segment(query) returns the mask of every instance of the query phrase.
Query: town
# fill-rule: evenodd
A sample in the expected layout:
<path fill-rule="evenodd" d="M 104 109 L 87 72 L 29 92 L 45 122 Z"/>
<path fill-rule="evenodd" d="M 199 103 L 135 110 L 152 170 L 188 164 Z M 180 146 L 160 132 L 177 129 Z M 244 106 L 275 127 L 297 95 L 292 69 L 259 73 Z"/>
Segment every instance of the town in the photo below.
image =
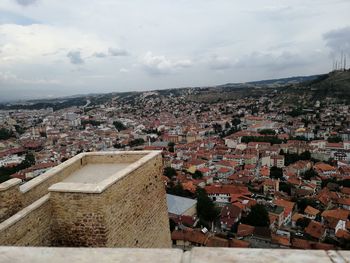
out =
<path fill-rule="evenodd" d="M 195 246 L 318 249 L 350 249 L 350 111 L 348 103 L 331 97 L 313 101 L 306 96 L 291 97 L 280 88 L 272 87 L 263 91 L 259 96 L 246 96 L 208 101 L 189 99 L 197 96 L 197 90 L 189 88 L 177 93 L 170 91 L 162 95 L 157 91 L 144 92 L 122 96 L 116 94 L 105 99 L 90 101 L 89 97 L 80 105 L 54 109 L 50 107 L 34 109 L 4 109 L 0 111 L 0 183 L 12 178 L 18 178 L 26 182 L 74 156 L 81 152 L 137 150 L 162 150 L 164 173 L 163 180 L 167 193 L 168 209 L 173 247 L 188 250 Z M 293 103 L 283 103 L 289 99 Z"/>

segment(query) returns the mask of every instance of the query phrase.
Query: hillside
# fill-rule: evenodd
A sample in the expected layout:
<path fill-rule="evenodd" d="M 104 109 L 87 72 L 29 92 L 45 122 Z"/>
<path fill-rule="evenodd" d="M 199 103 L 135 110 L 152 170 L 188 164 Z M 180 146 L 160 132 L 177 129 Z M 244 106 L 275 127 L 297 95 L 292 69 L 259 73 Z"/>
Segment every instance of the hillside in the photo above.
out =
<path fill-rule="evenodd" d="M 161 98 L 172 97 L 180 97 L 184 100 L 189 101 L 208 103 L 214 103 L 240 99 L 245 98 L 257 98 L 264 96 L 278 104 L 292 105 L 299 107 L 307 107 L 313 105 L 316 100 L 334 99 L 343 102 L 350 103 L 350 70 L 343 72 L 332 72 L 327 74 L 302 77 L 296 77 L 258 81 L 243 83 L 229 83 L 222 85 L 207 87 L 195 87 L 138 92 L 118 92 L 103 94 L 92 94 L 67 97 L 47 100 L 43 99 L 39 100 L 32 100 L 23 102 L 15 103 L 0 104 L 0 109 L 37 109 L 51 107 L 55 110 L 73 106 L 83 106 L 89 101 L 90 107 L 110 101 L 112 99 L 121 101 L 132 104 L 152 98 L 157 97 Z"/>

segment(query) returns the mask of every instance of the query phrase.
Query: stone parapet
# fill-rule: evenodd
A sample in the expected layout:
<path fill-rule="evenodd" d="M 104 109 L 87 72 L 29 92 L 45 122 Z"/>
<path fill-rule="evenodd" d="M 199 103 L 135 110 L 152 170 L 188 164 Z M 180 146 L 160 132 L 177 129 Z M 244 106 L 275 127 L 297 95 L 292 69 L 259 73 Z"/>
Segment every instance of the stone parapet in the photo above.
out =
<path fill-rule="evenodd" d="M 190 251 L 186 252 L 176 249 L 133 249 L 121 248 L 117 249 L 101 248 L 43 248 L 21 247 L 0 247 L 0 262 L 7 263 L 25 263 L 29 262 L 44 263 L 65 263 L 69 262 L 90 263 L 122 263 L 126 262 L 135 263 L 213 263 L 238 263 L 242 262 L 249 263 L 272 263 L 276 262 L 289 263 L 294 263 L 298 262 L 307 263 L 346 263 L 350 262 L 350 251 L 334 251 L 274 249 L 250 249 L 228 248 L 195 248 Z"/>
<path fill-rule="evenodd" d="M 0 223 L 13 215 L 19 211 L 22 207 L 22 197 L 19 189 L 19 185 L 22 181 L 19 179 L 11 179 L 7 181 L 0 184 Z"/>
<path fill-rule="evenodd" d="M 6 220 L 0 224 L 0 245 L 48 246 L 79 247 L 114 247 L 171 248 L 171 241 L 165 190 L 162 178 L 163 163 L 160 151 L 127 151 L 125 152 L 97 152 L 80 154 L 52 169 L 18 188 L 18 181 L 12 180 L 0 186 L 0 196 L 9 197 L 9 204 L 19 204 L 25 208 L 7 213 Z M 18 194 L 19 201 L 17 203 L 14 192 Z M 6 200 L 2 205 L 6 208 Z"/>

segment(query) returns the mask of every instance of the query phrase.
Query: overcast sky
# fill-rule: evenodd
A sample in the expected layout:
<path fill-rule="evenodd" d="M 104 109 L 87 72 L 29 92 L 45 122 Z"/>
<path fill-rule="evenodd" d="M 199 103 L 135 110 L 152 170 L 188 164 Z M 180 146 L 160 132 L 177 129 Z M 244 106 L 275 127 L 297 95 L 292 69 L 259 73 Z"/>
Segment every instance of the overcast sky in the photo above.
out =
<path fill-rule="evenodd" d="M 0 0 L 0 100 L 19 98 L 61 96 L 81 93 L 160 89 L 193 86 L 200 86 L 302 75 L 309 75 L 327 72 L 331 69 L 333 57 L 339 55 L 341 50 L 350 55 L 350 0 L 162 0 Z"/>

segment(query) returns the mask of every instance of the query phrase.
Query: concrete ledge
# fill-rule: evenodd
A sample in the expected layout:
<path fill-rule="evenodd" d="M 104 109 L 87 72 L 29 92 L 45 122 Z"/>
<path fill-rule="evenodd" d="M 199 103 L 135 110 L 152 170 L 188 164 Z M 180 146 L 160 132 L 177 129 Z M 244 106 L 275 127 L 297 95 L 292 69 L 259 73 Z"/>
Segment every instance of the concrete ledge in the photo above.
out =
<path fill-rule="evenodd" d="M 266 263 L 280 262 L 291 263 L 299 262 L 306 263 L 319 263 L 348 262 L 349 258 L 346 259 L 335 250 L 330 256 L 329 251 L 315 250 L 305 250 L 283 249 L 246 249 L 232 248 L 234 249 L 226 248 L 193 248 L 191 252 L 190 261 L 192 263 L 215 263 L 213 262 L 230 263 L 242 262 L 249 263 L 255 263 L 259 262 Z"/>
<path fill-rule="evenodd" d="M 46 172 L 38 176 L 26 183 L 20 186 L 21 193 L 25 193 L 31 190 L 37 186 L 41 185 L 41 184 L 57 174 L 57 173 L 61 172 L 66 168 L 78 161 L 82 159 L 85 153 L 81 153 L 62 163 L 52 168 Z"/>
<path fill-rule="evenodd" d="M 13 225 L 25 217 L 29 214 L 34 210 L 40 207 L 49 200 L 49 194 L 47 194 L 35 202 L 21 210 L 6 220 L 1 223 L 0 224 L 0 233 L 9 227 Z M 2 262 L 1 259 L 0 262 Z"/>
<path fill-rule="evenodd" d="M 41 263 L 65 263 L 69 262 L 90 263 L 141 263 L 145 262 L 162 263 L 180 263 L 182 259 L 183 254 L 181 250 L 171 249 L 133 249 L 121 248 L 117 249 L 101 248 L 42 248 L 20 247 L 0 247 L 0 263 L 26 263 L 30 262 Z"/>
<path fill-rule="evenodd" d="M 184 252 L 178 249 L 140 249 L 118 248 L 60 248 L 28 247 L 0 247 L 0 262 L 5 263 L 9 262 L 14 263 L 25 263 L 29 262 L 42 263 L 65 263 L 69 262 L 92 263 L 125 263 L 123 262 L 136 263 L 150 262 L 157 263 L 233 263 L 239 262 L 252 263 L 273 263 L 277 262 L 294 263 L 300 262 L 305 263 L 346 263 L 350 262 L 350 251 L 332 251 L 310 250 L 274 249 L 250 249 L 228 248 L 194 248 L 190 251 Z"/>
<path fill-rule="evenodd" d="M 12 179 L 11 179 L 4 182 L 0 184 L 0 192 L 3 191 L 5 191 L 12 187 L 13 187 L 20 184 L 21 182 L 21 180 L 16 178 Z"/>
<path fill-rule="evenodd" d="M 122 152 L 118 151 L 119 152 L 105 152 L 89 153 L 85 153 L 84 156 L 102 156 L 125 155 L 145 155 L 129 165 L 108 178 L 98 183 L 89 184 L 77 183 L 60 182 L 53 185 L 49 188 L 49 192 L 60 192 L 83 193 L 88 193 L 97 194 L 101 193 L 116 182 L 142 166 L 152 159 L 161 154 L 161 151 L 133 151 L 129 152 L 129 151 Z"/>

